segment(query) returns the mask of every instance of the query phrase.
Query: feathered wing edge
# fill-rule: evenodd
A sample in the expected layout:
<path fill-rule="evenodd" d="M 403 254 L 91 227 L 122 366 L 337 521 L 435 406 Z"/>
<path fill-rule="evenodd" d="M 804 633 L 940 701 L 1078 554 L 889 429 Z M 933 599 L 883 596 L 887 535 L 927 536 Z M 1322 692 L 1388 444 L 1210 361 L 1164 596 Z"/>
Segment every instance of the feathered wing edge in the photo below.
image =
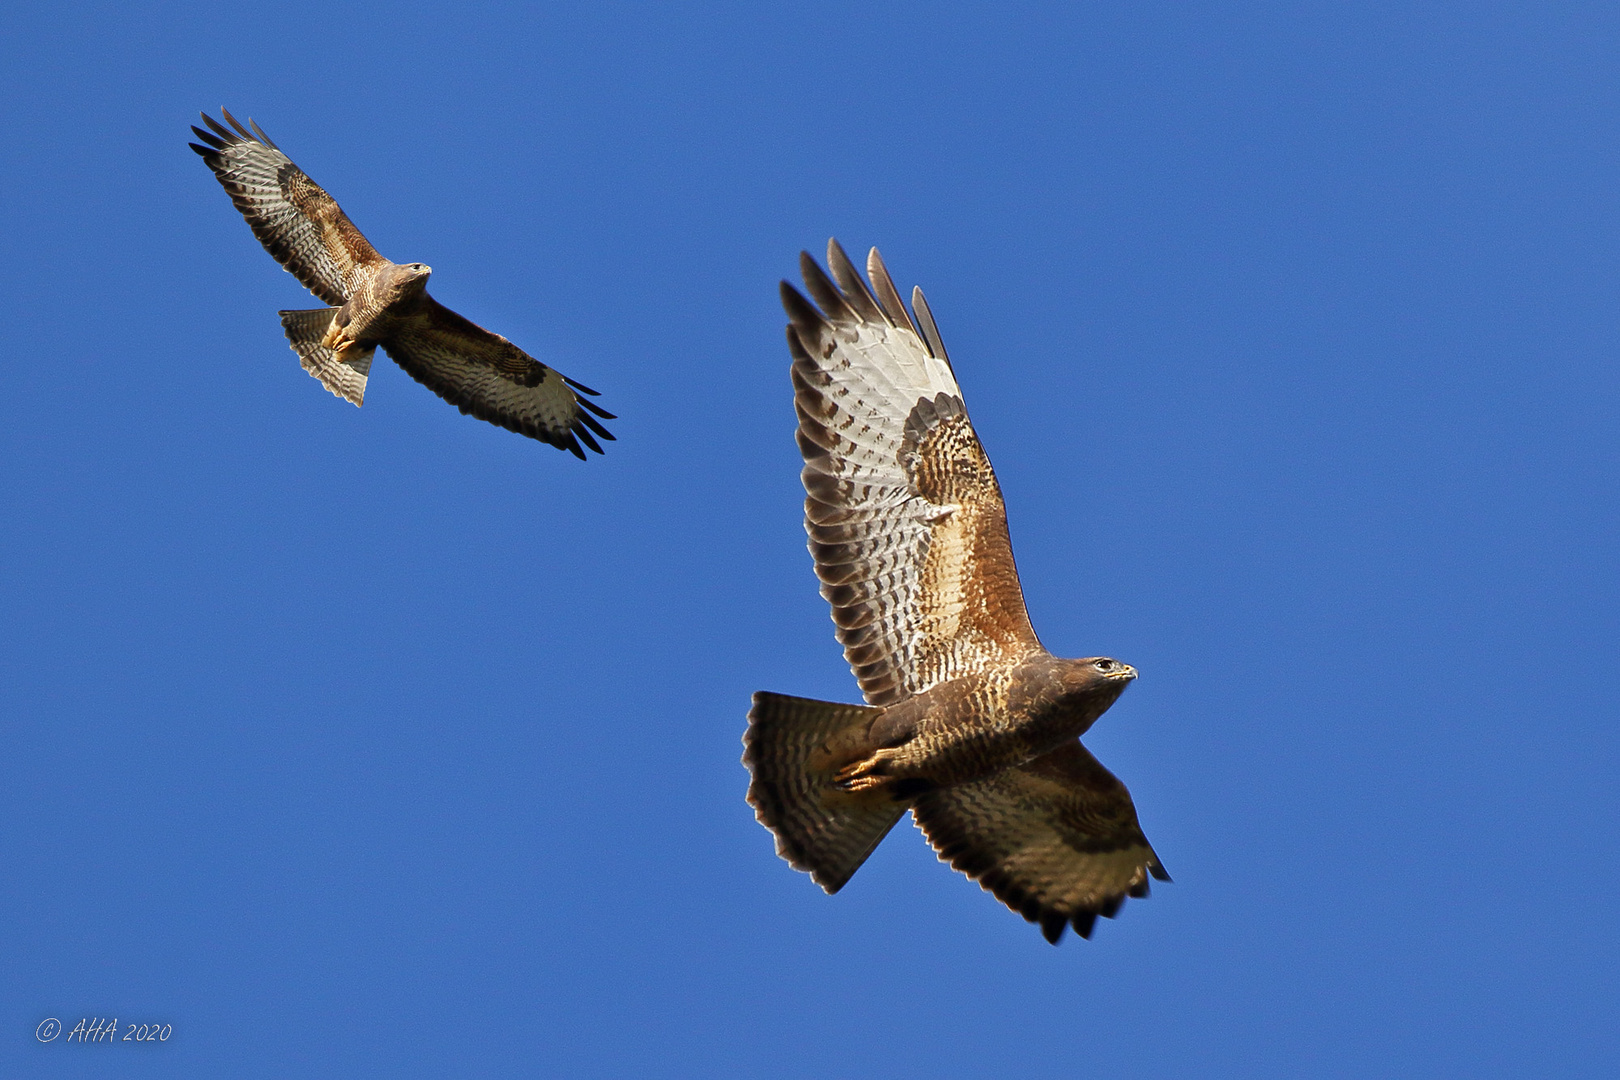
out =
<path fill-rule="evenodd" d="M 942 859 L 971 878 L 1027 920 L 1039 925 L 1045 938 L 1055 945 L 1069 925 L 1083 938 L 1090 938 L 1097 917 L 1113 918 L 1127 897 L 1142 898 L 1149 896 L 1149 877 L 1168 882 L 1169 876 L 1141 830 L 1128 790 L 1076 740 L 1028 763 L 976 782 L 921 794 L 913 807 L 914 820 Z"/>
<path fill-rule="evenodd" d="M 806 252 L 799 257 L 808 298 L 786 281 L 781 285 L 802 456 L 806 530 L 819 579 L 849 665 L 870 705 L 889 705 L 961 672 L 963 664 L 1039 649 L 1018 582 L 999 488 L 969 420 L 943 343 L 919 289 L 909 312 L 876 248 L 867 257 L 870 289 L 836 240 L 830 240 L 825 273 Z M 941 635 L 927 627 L 957 627 Z"/>
<path fill-rule="evenodd" d="M 246 127 L 224 108 L 220 109 L 230 128 L 204 113 L 201 117 L 210 131 L 193 125 L 191 129 L 202 142 L 188 145 L 203 158 L 265 249 L 307 288 L 328 305 L 341 306 L 348 298 L 347 274 L 352 267 L 384 261 L 333 200 L 250 120 Z"/>
<path fill-rule="evenodd" d="M 868 288 L 835 238 L 827 244 L 831 279 L 808 253 L 800 253 L 800 267 L 811 301 L 788 281 L 781 282 L 781 299 L 789 320 L 786 333 L 799 429 L 796 437 L 805 463 L 801 476 L 806 492 L 805 523 L 810 549 L 846 658 L 869 704 L 887 705 L 906 697 L 912 660 L 906 631 L 919 600 L 914 570 L 927 554 L 931 529 L 930 508 L 915 499 L 901 461 L 906 416 L 918 399 L 957 390 L 948 366 L 941 366 L 904 305 L 876 248 L 867 258 L 873 289 Z"/>
<path fill-rule="evenodd" d="M 790 281 L 781 281 L 782 299 L 795 327 L 811 331 L 802 337 L 810 347 L 818 335 L 818 326 L 846 321 L 883 322 L 915 336 L 929 356 L 943 361 L 949 370 L 949 359 L 921 287 L 913 287 L 912 312 L 903 303 L 877 247 L 870 249 L 866 265 L 871 284 L 870 288 L 835 237 L 828 242 L 827 253 L 828 276 L 807 252 L 800 252 L 800 269 L 806 287 L 820 310 L 810 306 Z"/>
<path fill-rule="evenodd" d="M 406 372 L 463 413 L 570 452 L 585 461 L 585 448 L 603 454 L 598 438 L 612 442 L 616 439 L 596 418 L 617 419 L 585 396 L 597 396 L 597 392 L 537 361 L 503 337 L 485 329 L 428 297 L 432 317 L 424 325 L 408 324 L 409 328 L 382 341 L 382 347 Z M 552 379 L 561 384 L 559 398 L 566 402 L 566 414 L 547 415 L 556 404 L 548 404 L 542 391 Z"/>

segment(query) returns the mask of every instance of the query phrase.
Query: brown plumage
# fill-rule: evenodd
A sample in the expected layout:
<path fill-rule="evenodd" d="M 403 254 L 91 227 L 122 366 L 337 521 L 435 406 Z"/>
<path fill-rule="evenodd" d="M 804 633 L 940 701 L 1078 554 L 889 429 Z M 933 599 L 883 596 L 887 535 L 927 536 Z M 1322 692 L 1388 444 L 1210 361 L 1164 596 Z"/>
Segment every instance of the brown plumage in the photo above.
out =
<path fill-rule="evenodd" d="M 212 170 L 267 251 L 330 308 L 280 311 L 284 332 L 304 368 L 334 394 L 361 406 L 374 350 L 380 345 L 411 376 L 465 413 L 586 458 L 583 447 L 601 453 L 597 439 L 614 439 L 596 418 L 614 418 L 581 395 L 597 393 L 538 362 L 503 337 L 486 330 L 441 305 L 425 292 L 430 269 L 421 263 L 395 264 L 379 255 L 328 194 L 303 172 L 250 120 L 251 131 L 222 109 L 228 127 L 203 114 L 208 129 L 191 128 L 204 145 L 190 144 Z"/>
<path fill-rule="evenodd" d="M 775 834 L 778 854 L 833 893 L 840 889 L 907 809 L 939 854 L 1057 941 L 1069 925 L 1088 938 L 1097 916 L 1113 917 L 1126 896 L 1147 896 L 1149 877 L 1169 880 L 1140 828 L 1128 791 L 1078 741 L 1136 676 L 1135 669 L 1106 657 L 1060 660 L 1042 648 L 1030 624 L 1014 564 L 1000 489 L 966 412 L 936 324 L 919 289 L 908 313 L 875 248 L 868 258 L 869 289 L 835 240 L 827 248 L 831 278 L 805 253 L 800 264 L 813 303 L 783 281 L 810 549 L 844 652 L 868 704 L 844 705 L 761 692 L 754 695 L 743 760 L 753 774 L 748 796 L 759 820 Z"/>

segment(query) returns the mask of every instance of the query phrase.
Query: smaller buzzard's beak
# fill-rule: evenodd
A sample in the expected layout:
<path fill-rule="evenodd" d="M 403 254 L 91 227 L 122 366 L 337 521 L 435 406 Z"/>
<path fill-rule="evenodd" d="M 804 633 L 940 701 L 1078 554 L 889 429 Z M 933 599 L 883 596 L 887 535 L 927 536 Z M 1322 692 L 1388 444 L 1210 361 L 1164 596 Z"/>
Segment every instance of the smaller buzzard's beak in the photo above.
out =
<path fill-rule="evenodd" d="M 1138 672 L 1133 666 L 1126 664 L 1120 664 L 1118 668 L 1107 673 L 1107 678 L 1115 680 L 1131 681 L 1137 678 Z"/>

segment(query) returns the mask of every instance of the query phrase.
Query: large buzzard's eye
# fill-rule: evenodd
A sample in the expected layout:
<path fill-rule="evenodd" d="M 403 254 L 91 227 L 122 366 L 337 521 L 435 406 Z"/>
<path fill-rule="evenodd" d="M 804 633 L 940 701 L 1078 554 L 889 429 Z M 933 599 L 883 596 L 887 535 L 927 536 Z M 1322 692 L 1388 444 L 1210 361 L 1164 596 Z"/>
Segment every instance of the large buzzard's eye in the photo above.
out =
<path fill-rule="evenodd" d="M 1101 671 L 1105 672 L 1113 669 L 1115 665 L 1113 660 L 1108 659 L 1101 659 L 1095 662 L 1095 666 Z"/>

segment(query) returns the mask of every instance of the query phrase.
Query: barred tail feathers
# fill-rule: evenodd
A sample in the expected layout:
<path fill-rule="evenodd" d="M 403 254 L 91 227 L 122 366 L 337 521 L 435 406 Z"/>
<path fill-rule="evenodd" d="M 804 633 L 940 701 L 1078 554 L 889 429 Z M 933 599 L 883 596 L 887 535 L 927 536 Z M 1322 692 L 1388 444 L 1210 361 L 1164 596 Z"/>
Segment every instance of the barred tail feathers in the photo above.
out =
<path fill-rule="evenodd" d="M 305 370 L 333 394 L 361 407 L 375 348 L 352 350 L 341 359 L 322 342 L 339 308 L 316 309 L 288 310 L 279 312 L 286 337 Z"/>
<path fill-rule="evenodd" d="M 838 769 L 872 751 L 867 730 L 884 709 L 791 697 L 762 691 L 753 695 L 743 759 L 753 776 L 747 797 L 758 818 L 776 837 L 778 854 L 796 868 L 805 871 L 829 893 L 838 892 L 911 805 L 881 788 L 853 794 L 833 785 Z"/>

